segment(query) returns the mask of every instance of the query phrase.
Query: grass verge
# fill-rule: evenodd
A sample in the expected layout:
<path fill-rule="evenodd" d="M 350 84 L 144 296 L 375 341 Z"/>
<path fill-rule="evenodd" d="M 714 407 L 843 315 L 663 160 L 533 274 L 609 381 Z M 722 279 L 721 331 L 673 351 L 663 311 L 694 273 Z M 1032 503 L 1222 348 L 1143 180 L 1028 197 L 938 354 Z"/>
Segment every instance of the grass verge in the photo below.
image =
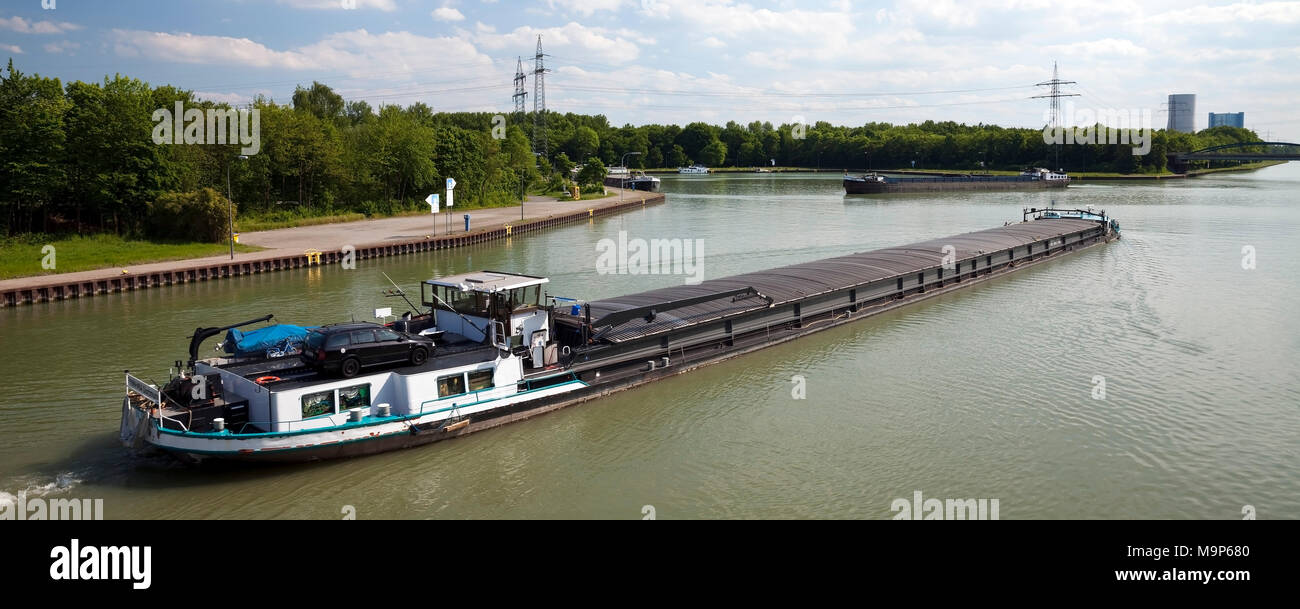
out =
<path fill-rule="evenodd" d="M 0 279 L 57 274 L 134 265 L 155 262 L 215 256 L 228 253 L 228 244 L 204 243 L 172 243 L 125 239 L 111 235 L 98 235 L 55 238 L 41 235 L 28 235 L 18 238 L 0 240 Z M 263 249 L 238 243 L 235 247 L 236 252 L 251 252 Z M 54 269 L 47 269 L 43 263 L 53 263 Z M 53 246 L 52 254 L 45 246 Z"/>

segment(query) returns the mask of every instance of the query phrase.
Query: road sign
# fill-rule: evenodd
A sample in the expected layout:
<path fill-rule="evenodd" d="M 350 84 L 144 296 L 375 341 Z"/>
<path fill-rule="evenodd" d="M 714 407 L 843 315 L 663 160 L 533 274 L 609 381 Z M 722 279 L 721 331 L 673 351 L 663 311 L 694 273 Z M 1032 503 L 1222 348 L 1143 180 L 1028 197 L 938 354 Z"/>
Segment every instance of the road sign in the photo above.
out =
<path fill-rule="evenodd" d="M 440 195 L 436 194 L 431 194 L 425 199 L 426 203 L 430 205 L 431 209 L 431 213 L 435 214 L 439 212 L 439 207 Z"/>

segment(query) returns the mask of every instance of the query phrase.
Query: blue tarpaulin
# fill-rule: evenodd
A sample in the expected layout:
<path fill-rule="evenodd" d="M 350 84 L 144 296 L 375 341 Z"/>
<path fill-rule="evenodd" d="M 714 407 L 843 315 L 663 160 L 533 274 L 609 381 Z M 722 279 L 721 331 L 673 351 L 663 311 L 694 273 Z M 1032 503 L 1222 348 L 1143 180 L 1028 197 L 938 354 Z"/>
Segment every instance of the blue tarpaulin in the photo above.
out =
<path fill-rule="evenodd" d="M 223 345 L 226 353 L 237 356 L 264 355 L 268 350 L 281 348 L 287 345 L 300 348 L 307 336 L 309 328 L 286 324 L 278 324 L 247 332 L 236 329 L 229 330 Z"/>

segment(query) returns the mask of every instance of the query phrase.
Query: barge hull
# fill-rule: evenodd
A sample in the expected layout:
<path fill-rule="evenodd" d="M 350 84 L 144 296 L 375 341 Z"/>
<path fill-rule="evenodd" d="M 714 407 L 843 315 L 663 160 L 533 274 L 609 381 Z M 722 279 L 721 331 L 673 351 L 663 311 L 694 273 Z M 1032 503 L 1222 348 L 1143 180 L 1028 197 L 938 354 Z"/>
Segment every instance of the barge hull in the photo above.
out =
<path fill-rule="evenodd" d="M 847 194 L 871 194 L 927 192 L 976 191 L 1032 190 L 1051 188 L 1065 188 L 1068 184 L 1068 180 L 1051 180 L 999 181 L 956 178 L 951 179 L 939 178 L 905 178 L 892 182 L 878 182 L 862 180 L 844 180 L 843 185 Z"/>
<path fill-rule="evenodd" d="M 1050 244 L 1035 250 L 1033 243 L 961 258 L 967 263 L 945 277 L 938 273 L 927 283 L 922 268 L 760 309 L 753 309 L 679 327 L 644 333 L 624 331 L 625 341 L 577 356 L 566 370 L 544 378 L 557 382 L 576 378 L 589 384 L 580 390 L 523 402 L 471 416 L 468 425 L 454 431 L 432 430 L 370 438 L 345 443 L 297 447 L 288 450 L 250 454 L 196 455 L 175 451 L 181 456 L 196 460 L 214 459 L 236 461 L 297 462 L 366 455 L 427 444 L 473 433 L 571 406 L 814 333 L 839 326 L 965 288 L 1056 259 L 1061 256 L 1117 239 L 1119 235 L 1104 223 L 1079 220 L 1038 220 L 1068 229 L 1044 241 Z M 871 290 L 871 283 L 892 282 L 900 289 Z M 923 275 L 914 283 L 894 281 L 919 272 Z M 991 261 L 986 265 L 970 264 L 973 257 Z M 999 264 L 990 263 L 997 255 L 1005 259 Z"/>

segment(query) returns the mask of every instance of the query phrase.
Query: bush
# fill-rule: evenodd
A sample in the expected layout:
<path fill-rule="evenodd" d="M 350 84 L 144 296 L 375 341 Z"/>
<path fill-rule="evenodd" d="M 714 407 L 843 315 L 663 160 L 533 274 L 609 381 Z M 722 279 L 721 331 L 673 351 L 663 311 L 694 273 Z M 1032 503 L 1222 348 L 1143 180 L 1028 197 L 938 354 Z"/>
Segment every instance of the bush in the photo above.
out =
<path fill-rule="evenodd" d="M 544 191 L 549 193 L 554 192 L 561 192 L 567 189 L 567 180 L 557 175 L 558 176 L 552 176 L 548 181 Z"/>
<path fill-rule="evenodd" d="M 228 205 L 228 200 L 210 187 L 197 191 L 184 193 L 174 192 L 165 193 L 148 205 L 147 231 L 152 238 L 170 241 L 189 241 L 218 243 L 226 241 L 231 219 L 228 215 L 237 211 Z"/>

